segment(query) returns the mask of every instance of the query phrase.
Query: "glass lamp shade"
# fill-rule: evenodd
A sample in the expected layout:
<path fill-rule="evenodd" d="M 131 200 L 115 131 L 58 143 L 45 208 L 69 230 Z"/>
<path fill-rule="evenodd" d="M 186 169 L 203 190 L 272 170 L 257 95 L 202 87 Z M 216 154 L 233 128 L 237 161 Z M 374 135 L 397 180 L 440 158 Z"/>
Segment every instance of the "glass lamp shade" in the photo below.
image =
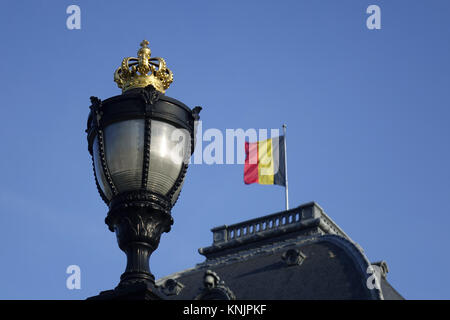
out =
<path fill-rule="evenodd" d="M 191 109 L 182 102 L 167 96 L 151 85 L 128 89 L 121 94 L 104 100 L 92 96 L 86 131 L 89 152 L 92 160 L 96 185 L 102 199 L 109 207 L 105 222 L 108 226 L 109 230 L 116 233 L 119 248 L 127 254 L 127 266 L 116 289 L 109 291 L 119 292 L 131 284 L 133 297 L 141 296 L 141 289 L 136 290 L 136 283 L 144 283 L 142 294 L 148 297 L 164 298 L 156 287 L 149 266 L 150 255 L 158 246 L 162 233 L 170 231 L 173 221 L 171 210 L 177 199 L 182 188 L 190 157 L 194 150 L 196 126 L 202 108 L 198 106 Z M 121 292 L 117 297 L 124 297 Z"/>
<path fill-rule="evenodd" d="M 182 182 L 178 185 L 176 190 L 172 190 L 183 169 L 183 162 L 190 156 L 190 135 L 187 130 L 178 128 L 166 122 L 150 119 L 150 131 L 146 133 L 145 126 L 147 122 L 143 119 L 132 119 L 112 123 L 105 127 L 103 133 L 103 145 L 105 165 L 102 165 L 98 136 L 93 139 L 93 157 L 96 176 L 99 187 L 109 202 L 113 195 L 105 170 L 107 168 L 110 178 L 118 193 L 144 189 L 168 197 L 173 206 L 181 190 Z M 145 154 L 145 148 L 146 134 L 150 134 L 149 141 L 150 141 L 149 156 Z"/>

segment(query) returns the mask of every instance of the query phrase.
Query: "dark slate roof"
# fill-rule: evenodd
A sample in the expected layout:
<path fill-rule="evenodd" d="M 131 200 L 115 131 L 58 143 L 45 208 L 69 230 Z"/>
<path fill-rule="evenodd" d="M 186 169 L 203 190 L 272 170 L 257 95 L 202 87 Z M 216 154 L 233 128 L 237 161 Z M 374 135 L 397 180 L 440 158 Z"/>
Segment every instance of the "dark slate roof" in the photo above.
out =
<path fill-rule="evenodd" d="M 397 290 L 393 288 L 389 282 L 384 278 L 382 276 L 381 281 L 381 289 L 385 300 L 404 300 L 404 298 L 401 294 L 397 292 Z"/>
<path fill-rule="evenodd" d="M 312 202 L 293 209 L 228 226 L 224 226 L 212 229 L 213 235 L 213 246 L 199 249 L 200 253 L 206 256 L 206 260 L 193 268 L 173 274 L 158 280 L 157 285 L 166 294 L 168 299 L 193 299 L 210 289 L 205 289 L 204 278 L 206 270 L 212 271 L 220 280 L 220 287 L 225 288 L 229 294 L 237 299 L 381 299 L 403 299 L 386 280 L 387 264 L 383 261 L 374 264 L 380 271 L 381 290 L 368 288 L 367 280 L 370 275 L 367 271 L 370 264 L 362 249 L 346 235 L 316 203 Z"/>

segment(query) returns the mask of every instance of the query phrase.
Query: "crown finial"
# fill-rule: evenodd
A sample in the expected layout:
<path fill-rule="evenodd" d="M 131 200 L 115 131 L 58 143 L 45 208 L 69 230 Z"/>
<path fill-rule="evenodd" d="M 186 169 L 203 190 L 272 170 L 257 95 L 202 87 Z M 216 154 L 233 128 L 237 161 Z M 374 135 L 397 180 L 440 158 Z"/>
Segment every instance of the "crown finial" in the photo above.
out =
<path fill-rule="evenodd" d="M 130 57 L 124 58 L 120 67 L 115 71 L 114 80 L 122 91 L 123 92 L 133 88 L 141 88 L 151 85 L 159 92 L 164 93 L 173 81 L 173 73 L 167 67 L 164 59 L 159 57 L 151 58 L 151 51 L 148 47 L 150 41 L 144 40 L 140 43 L 141 48 L 137 52 L 138 58 Z"/>

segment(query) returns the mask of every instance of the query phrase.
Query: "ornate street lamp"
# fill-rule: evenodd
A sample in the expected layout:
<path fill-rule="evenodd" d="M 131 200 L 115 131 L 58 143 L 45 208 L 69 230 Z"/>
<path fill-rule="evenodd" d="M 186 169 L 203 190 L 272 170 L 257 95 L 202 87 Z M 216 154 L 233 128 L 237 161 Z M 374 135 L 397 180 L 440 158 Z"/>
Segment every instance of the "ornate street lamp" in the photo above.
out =
<path fill-rule="evenodd" d="M 136 58 L 124 58 L 113 79 L 122 90 L 122 94 L 102 101 L 92 96 L 87 128 L 88 149 L 92 157 L 95 179 L 100 196 L 110 209 L 105 221 L 111 231 L 116 233 L 119 247 L 127 254 L 127 265 L 117 289 L 103 293 L 103 297 L 120 297 L 121 292 L 130 292 L 130 288 L 144 288 L 145 298 L 161 298 L 159 291 L 155 289 L 154 278 L 149 269 L 149 257 L 159 244 L 161 233 L 170 231 L 172 223 L 171 210 L 180 193 L 188 166 L 188 161 L 194 149 L 195 135 L 194 124 L 199 118 L 200 107 L 196 107 L 192 110 L 183 103 L 164 94 L 173 81 L 173 75 L 162 58 L 152 58 L 148 41 L 144 40 L 141 45 Z"/>

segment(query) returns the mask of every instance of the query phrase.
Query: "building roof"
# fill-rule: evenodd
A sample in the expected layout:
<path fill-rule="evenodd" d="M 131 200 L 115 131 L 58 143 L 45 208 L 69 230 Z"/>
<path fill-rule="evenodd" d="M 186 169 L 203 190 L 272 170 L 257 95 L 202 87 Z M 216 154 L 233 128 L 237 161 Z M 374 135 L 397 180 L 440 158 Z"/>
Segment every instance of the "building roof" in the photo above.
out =
<path fill-rule="evenodd" d="M 387 264 L 383 261 L 371 264 L 360 247 L 328 216 L 318 204 L 311 202 L 293 209 L 230 225 L 213 228 L 213 245 L 199 249 L 199 253 L 205 256 L 206 260 L 193 268 L 178 272 L 158 280 L 156 284 L 169 299 L 251 299 L 256 300 L 275 299 L 404 299 L 386 280 Z"/>

